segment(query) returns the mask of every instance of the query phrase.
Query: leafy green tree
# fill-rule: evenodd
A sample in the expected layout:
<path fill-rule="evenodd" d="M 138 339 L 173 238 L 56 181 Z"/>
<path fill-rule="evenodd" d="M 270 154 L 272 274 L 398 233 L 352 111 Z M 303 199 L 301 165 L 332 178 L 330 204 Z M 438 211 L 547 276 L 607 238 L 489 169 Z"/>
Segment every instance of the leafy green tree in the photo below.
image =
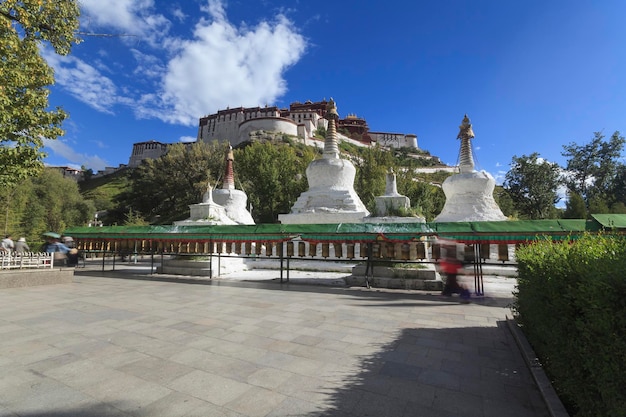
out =
<path fill-rule="evenodd" d="M 594 214 L 606 214 L 611 212 L 606 199 L 600 196 L 594 196 L 588 201 L 589 207 L 589 213 Z"/>
<path fill-rule="evenodd" d="M 606 206 L 616 199 L 612 194 L 615 190 L 614 183 L 621 169 L 619 161 L 626 139 L 616 131 L 607 142 L 602 132 L 595 132 L 594 137 L 589 143 L 582 145 L 573 143 L 563 146 L 564 150 L 561 154 L 567 158 L 566 172 L 567 170 L 566 182 L 568 189 L 581 195 L 589 208 L 593 199 L 595 206 Z M 605 205 L 600 205 L 599 200 L 605 200 Z"/>
<path fill-rule="evenodd" d="M 190 145 L 180 144 L 172 145 L 168 150 L 167 154 L 157 159 L 147 159 L 130 174 L 131 183 L 128 191 L 118 196 L 118 202 L 123 208 L 123 214 L 131 210 L 151 223 L 162 224 L 169 224 L 176 220 L 181 220 L 189 217 L 189 205 L 200 202 L 209 180 L 214 188 L 223 175 L 227 144 L 197 142 Z"/>
<path fill-rule="evenodd" d="M 507 190 L 502 187 L 497 185 L 494 190 L 493 195 L 494 199 L 498 205 L 504 215 L 508 217 L 517 217 L 517 213 L 515 209 L 515 205 L 512 199 Z"/>
<path fill-rule="evenodd" d="M 145 226 L 149 225 L 149 222 L 147 221 L 139 214 L 130 209 L 125 215 L 125 219 L 123 223 L 124 226 Z"/>
<path fill-rule="evenodd" d="M 610 212 L 616 214 L 626 214 L 626 204 L 620 201 L 613 204 L 610 209 Z"/>
<path fill-rule="evenodd" d="M 587 218 L 587 209 L 584 200 L 581 195 L 575 192 L 571 191 L 568 194 L 568 199 L 566 203 L 566 207 L 563 214 L 563 218 L 574 219 L 583 219 Z"/>
<path fill-rule="evenodd" d="M 415 210 L 428 221 L 432 221 L 441 211 L 445 203 L 445 195 L 440 185 L 439 177 L 437 177 L 437 181 L 433 181 L 434 176 L 431 174 L 416 174 L 413 168 L 398 167 L 396 172 L 397 178 L 397 189 L 399 194 L 404 195 L 409 198 L 412 208 Z"/>
<path fill-rule="evenodd" d="M 54 139 L 63 134 L 60 126 L 66 115 L 60 108 L 48 110 L 48 97 L 49 91 L 46 87 L 54 83 L 53 72 L 41 55 L 40 50 L 44 43 L 50 44 L 57 54 L 65 55 L 69 53 L 72 45 L 79 42 L 75 35 L 79 24 L 79 10 L 78 1 L 72 0 L 61 1 L 51 0 L 2 0 L 0 6 L 0 164 L 3 168 L 0 173 L 0 186 L 14 186 L 22 180 L 41 171 L 44 154 L 41 150 L 44 138 Z"/>
<path fill-rule="evenodd" d="M 504 187 L 507 191 L 521 217 L 531 219 L 539 219 L 555 217 L 557 213 L 554 206 L 560 199 L 557 193 L 557 188 L 561 182 L 560 175 L 560 169 L 558 165 L 539 158 L 539 154 L 535 152 L 530 155 L 514 156 L 512 159 L 511 168 L 505 176 Z"/>
<path fill-rule="evenodd" d="M 93 215 L 95 208 L 92 201 L 85 199 L 80 193 L 76 181 L 65 177 L 56 169 L 50 168 L 44 170 L 37 176 L 28 178 L 19 183 L 15 189 L 20 191 L 9 196 L 9 200 L 2 218 L 5 233 L 27 237 L 28 242 L 36 242 L 41 238 L 41 234 L 46 231 L 55 231 L 60 233 L 68 227 L 86 225 Z M 7 197 L 5 188 L 4 193 L 0 193 L 3 199 Z"/>
<path fill-rule="evenodd" d="M 611 194 L 615 203 L 613 204 L 619 203 L 626 204 L 626 165 L 622 164 L 618 164 L 616 169 L 616 173 L 610 190 L 610 194 Z"/>
<path fill-rule="evenodd" d="M 242 189 L 247 192 L 249 204 L 253 206 L 252 213 L 256 223 L 273 223 L 277 221 L 279 214 L 289 213 L 293 205 L 300 194 L 308 189 L 306 174 L 306 169 L 317 154 L 316 149 L 300 144 L 289 146 L 268 141 L 264 142 L 255 142 L 242 149 L 237 149 L 234 154 L 236 171 L 235 178 L 240 180 Z"/>
<path fill-rule="evenodd" d="M 352 161 L 356 169 L 356 174 L 354 187 L 357 194 L 370 212 L 375 212 L 375 197 L 383 195 L 386 187 L 386 175 L 390 167 L 395 169 L 395 161 L 392 153 L 387 151 L 377 145 L 373 147 L 361 148 L 357 148 L 357 154 L 352 156 Z"/>

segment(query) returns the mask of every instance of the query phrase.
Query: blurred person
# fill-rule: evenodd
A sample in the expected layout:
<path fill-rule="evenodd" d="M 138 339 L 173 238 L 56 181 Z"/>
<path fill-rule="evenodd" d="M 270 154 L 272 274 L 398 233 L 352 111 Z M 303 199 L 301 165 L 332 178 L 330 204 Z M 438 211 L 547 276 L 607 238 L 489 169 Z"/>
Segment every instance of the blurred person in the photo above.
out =
<path fill-rule="evenodd" d="M 3 240 L 0 243 L 4 251 L 10 251 L 14 250 L 15 246 L 10 234 L 7 234 Z"/>
<path fill-rule="evenodd" d="M 17 253 L 21 253 L 30 252 L 30 249 L 24 237 L 20 237 L 16 243 L 15 244 L 15 250 Z"/>

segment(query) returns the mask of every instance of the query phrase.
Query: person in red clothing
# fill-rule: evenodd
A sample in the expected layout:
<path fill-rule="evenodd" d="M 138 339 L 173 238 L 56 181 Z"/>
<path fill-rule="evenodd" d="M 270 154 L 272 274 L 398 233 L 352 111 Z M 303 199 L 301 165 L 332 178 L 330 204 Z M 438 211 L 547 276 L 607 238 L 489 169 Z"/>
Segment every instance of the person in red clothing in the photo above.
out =
<path fill-rule="evenodd" d="M 464 302 L 469 302 L 470 295 L 469 290 L 458 282 L 458 275 L 463 266 L 462 262 L 455 257 L 457 256 L 452 256 L 452 248 L 448 248 L 445 252 L 445 257 L 440 262 L 440 271 L 446 275 L 446 279 L 444 287 L 442 291 L 442 295 L 449 296 L 453 294 L 459 294 L 461 298 Z"/>

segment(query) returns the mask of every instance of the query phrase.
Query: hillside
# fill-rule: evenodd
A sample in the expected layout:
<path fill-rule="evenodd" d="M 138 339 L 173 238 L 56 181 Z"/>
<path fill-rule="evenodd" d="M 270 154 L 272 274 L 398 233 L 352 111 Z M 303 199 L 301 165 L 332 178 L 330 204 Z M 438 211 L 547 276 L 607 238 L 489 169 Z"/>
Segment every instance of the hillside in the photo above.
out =
<path fill-rule="evenodd" d="M 116 199 L 120 194 L 129 189 L 130 183 L 129 175 L 131 168 L 123 168 L 109 175 L 89 178 L 79 182 L 80 191 L 84 198 L 93 201 L 98 211 L 104 211 L 114 209 Z"/>
<path fill-rule="evenodd" d="M 375 196 L 385 194 L 385 174 L 392 166 L 397 175 L 398 191 L 410 198 L 414 214 L 421 214 L 430 220 L 440 211 L 445 200 L 440 185 L 453 168 L 441 164 L 440 160 L 426 151 L 409 148 L 388 148 L 358 146 L 348 140 L 342 140 L 339 145 L 343 158 L 350 159 L 358 170 L 354 188 L 367 206 L 373 208 Z M 265 143 L 277 152 L 256 150 L 263 153 L 251 158 L 240 159 L 246 152 L 247 146 L 238 146 L 235 152 L 235 175 L 238 182 L 247 193 L 249 202 L 255 207 L 255 222 L 275 222 L 277 214 L 287 212 L 299 194 L 306 189 L 306 177 L 302 185 L 295 185 L 289 178 L 301 177 L 309 161 L 316 157 L 310 153 L 311 147 L 303 144 L 295 138 L 284 135 L 268 135 L 260 134 L 252 142 L 258 144 Z M 179 175 L 175 173 L 167 174 L 164 167 L 159 171 L 166 176 L 149 187 L 153 192 L 147 191 L 145 184 L 155 180 L 153 173 L 147 183 L 143 178 L 144 186 L 134 189 L 131 175 L 136 169 L 126 168 L 109 175 L 88 179 L 80 183 L 80 189 L 83 196 L 93 202 L 99 212 L 107 212 L 108 216 L 99 215 L 106 225 L 126 223 L 130 217 L 142 218 L 152 222 L 171 222 L 188 214 L 188 205 L 198 201 L 193 189 L 188 190 L 183 198 L 179 193 L 189 183 L 206 184 L 206 179 L 201 179 L 206 173 L 198 167 L 212 165 L 207 161 L 196 165 L 195 179 L 191 182 L 187 179 L 173 188 L 167 188 L 166 184 Z M 268 169 L 281 172 L 275 185 L 269 187 L 269 177 L 259 182 Z M 174 171 L 179 171 L 181 166 L 190 167 L 190 156 L 182 155 L 181 161 L 175 165 Z M 182 207 L 176 209 L 159 207 L 165 200 Z M 292 148 L 291 162 L 281 160 L 291 154 L 278 150 L 281 148 Z M 268 203 L 277 206 L 265 213 L 264 205 Z M 269 165 L 260 166 L 259 161 L 268 159 Z M 317 154 L 321 153 L 320 146 L 315 146 Z M 217 175 L 212 178 L 220 178 L 221 167 Z M 319 141 L 323 148 L 323 137 Z M 132 206 L 133 212 L 127 213 Z"/>

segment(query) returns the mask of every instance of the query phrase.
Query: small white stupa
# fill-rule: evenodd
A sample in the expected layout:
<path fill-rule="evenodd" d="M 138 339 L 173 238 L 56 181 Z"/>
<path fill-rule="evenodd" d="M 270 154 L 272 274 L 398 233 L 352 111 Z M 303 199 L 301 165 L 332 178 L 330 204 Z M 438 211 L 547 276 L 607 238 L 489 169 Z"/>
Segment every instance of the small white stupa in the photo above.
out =
<path fill-rule="evenodd" d="M 457 138 L 461 140 L 460 157 L 460 173 L 448 177 L 441 186 L 446 196 L 446 201 L 442 212 L 435 218 L 434 222 L 490 221 L 507 220 L 492 196 L 495 186 L 495 179 L 485 171 L 475 171 L 471 148 L 471 141 L 474 137 L 471 123 L 467 115 L 465 115 Z"/>
<path fill-rule="evenodd" d="M 238 224 L 230 218 L 229 218 L 224 207 L 214 202 L 212 195 L 213 189 L 209 182 L 201 203 L 190 205 L 190 218 L 180 221 L 174 222 L 174 225 L 184 226 L 197 225 L 233 225 Z"/>
<path fill-rule="evenodd" d="M 376 213 L 370 217 L 363 218 L 363 222 L 368 223 L 425 223 L 425 218 L 421 216 L 404 216 L 400 217 L 399 215 L 403 210 L 407 211 L 411 207 L 409 198 L 398 193 L 397 188 L 396 175 L 391 167 L 386 175 L 386 185 L 385 194 L 381 196 L 375 197 L 376 209 Z"/>
<path fill-rule="evenodd" d="M 234 158 L 232 148 L 230 145 L 226 157 L 225 172 L 224 179 L 222 184 L 222 188 L 213 190 L 212 195 L 215 202 L 224 208 L 227 216 L 232 220 L 238 224 L 249 225 L 255 224 L 251 214 L 246 208 L 247 200 L 247 196 L 244 191 L 235 189 L 233 164 Z"/>
<path fill-rule="evenodd" d="M 376 208 L 376 215 L 381 216 L 386 216 L 403 209 L 407 211 L 410 207 L 410 199 L 407 197 L 399 194 L 397 189 L 396 175 L 391 167 L 389 170 L 386 175 L 386 185 L 385 194 L 375 198 Z"/>
<path fill-rule="evenodd" d="M 284 224 L 345 223 L 359 223 L 365 217 L 370 214 L 354 190 L 354 181 L 357 170 L 349 160 L 341 159 L 337 143 L 336 122 L 338 115 L 335 102 L 331 99 L 327 105 L 325 118 L 329 121 L 326 136 L 323 157 L 311 162 L 307 168 L 306 173 L 309 186 L 308 191 L 302 193 L 293 206 L 289 214 L 282 214 L 278 216 L 280 222 Z"/>

